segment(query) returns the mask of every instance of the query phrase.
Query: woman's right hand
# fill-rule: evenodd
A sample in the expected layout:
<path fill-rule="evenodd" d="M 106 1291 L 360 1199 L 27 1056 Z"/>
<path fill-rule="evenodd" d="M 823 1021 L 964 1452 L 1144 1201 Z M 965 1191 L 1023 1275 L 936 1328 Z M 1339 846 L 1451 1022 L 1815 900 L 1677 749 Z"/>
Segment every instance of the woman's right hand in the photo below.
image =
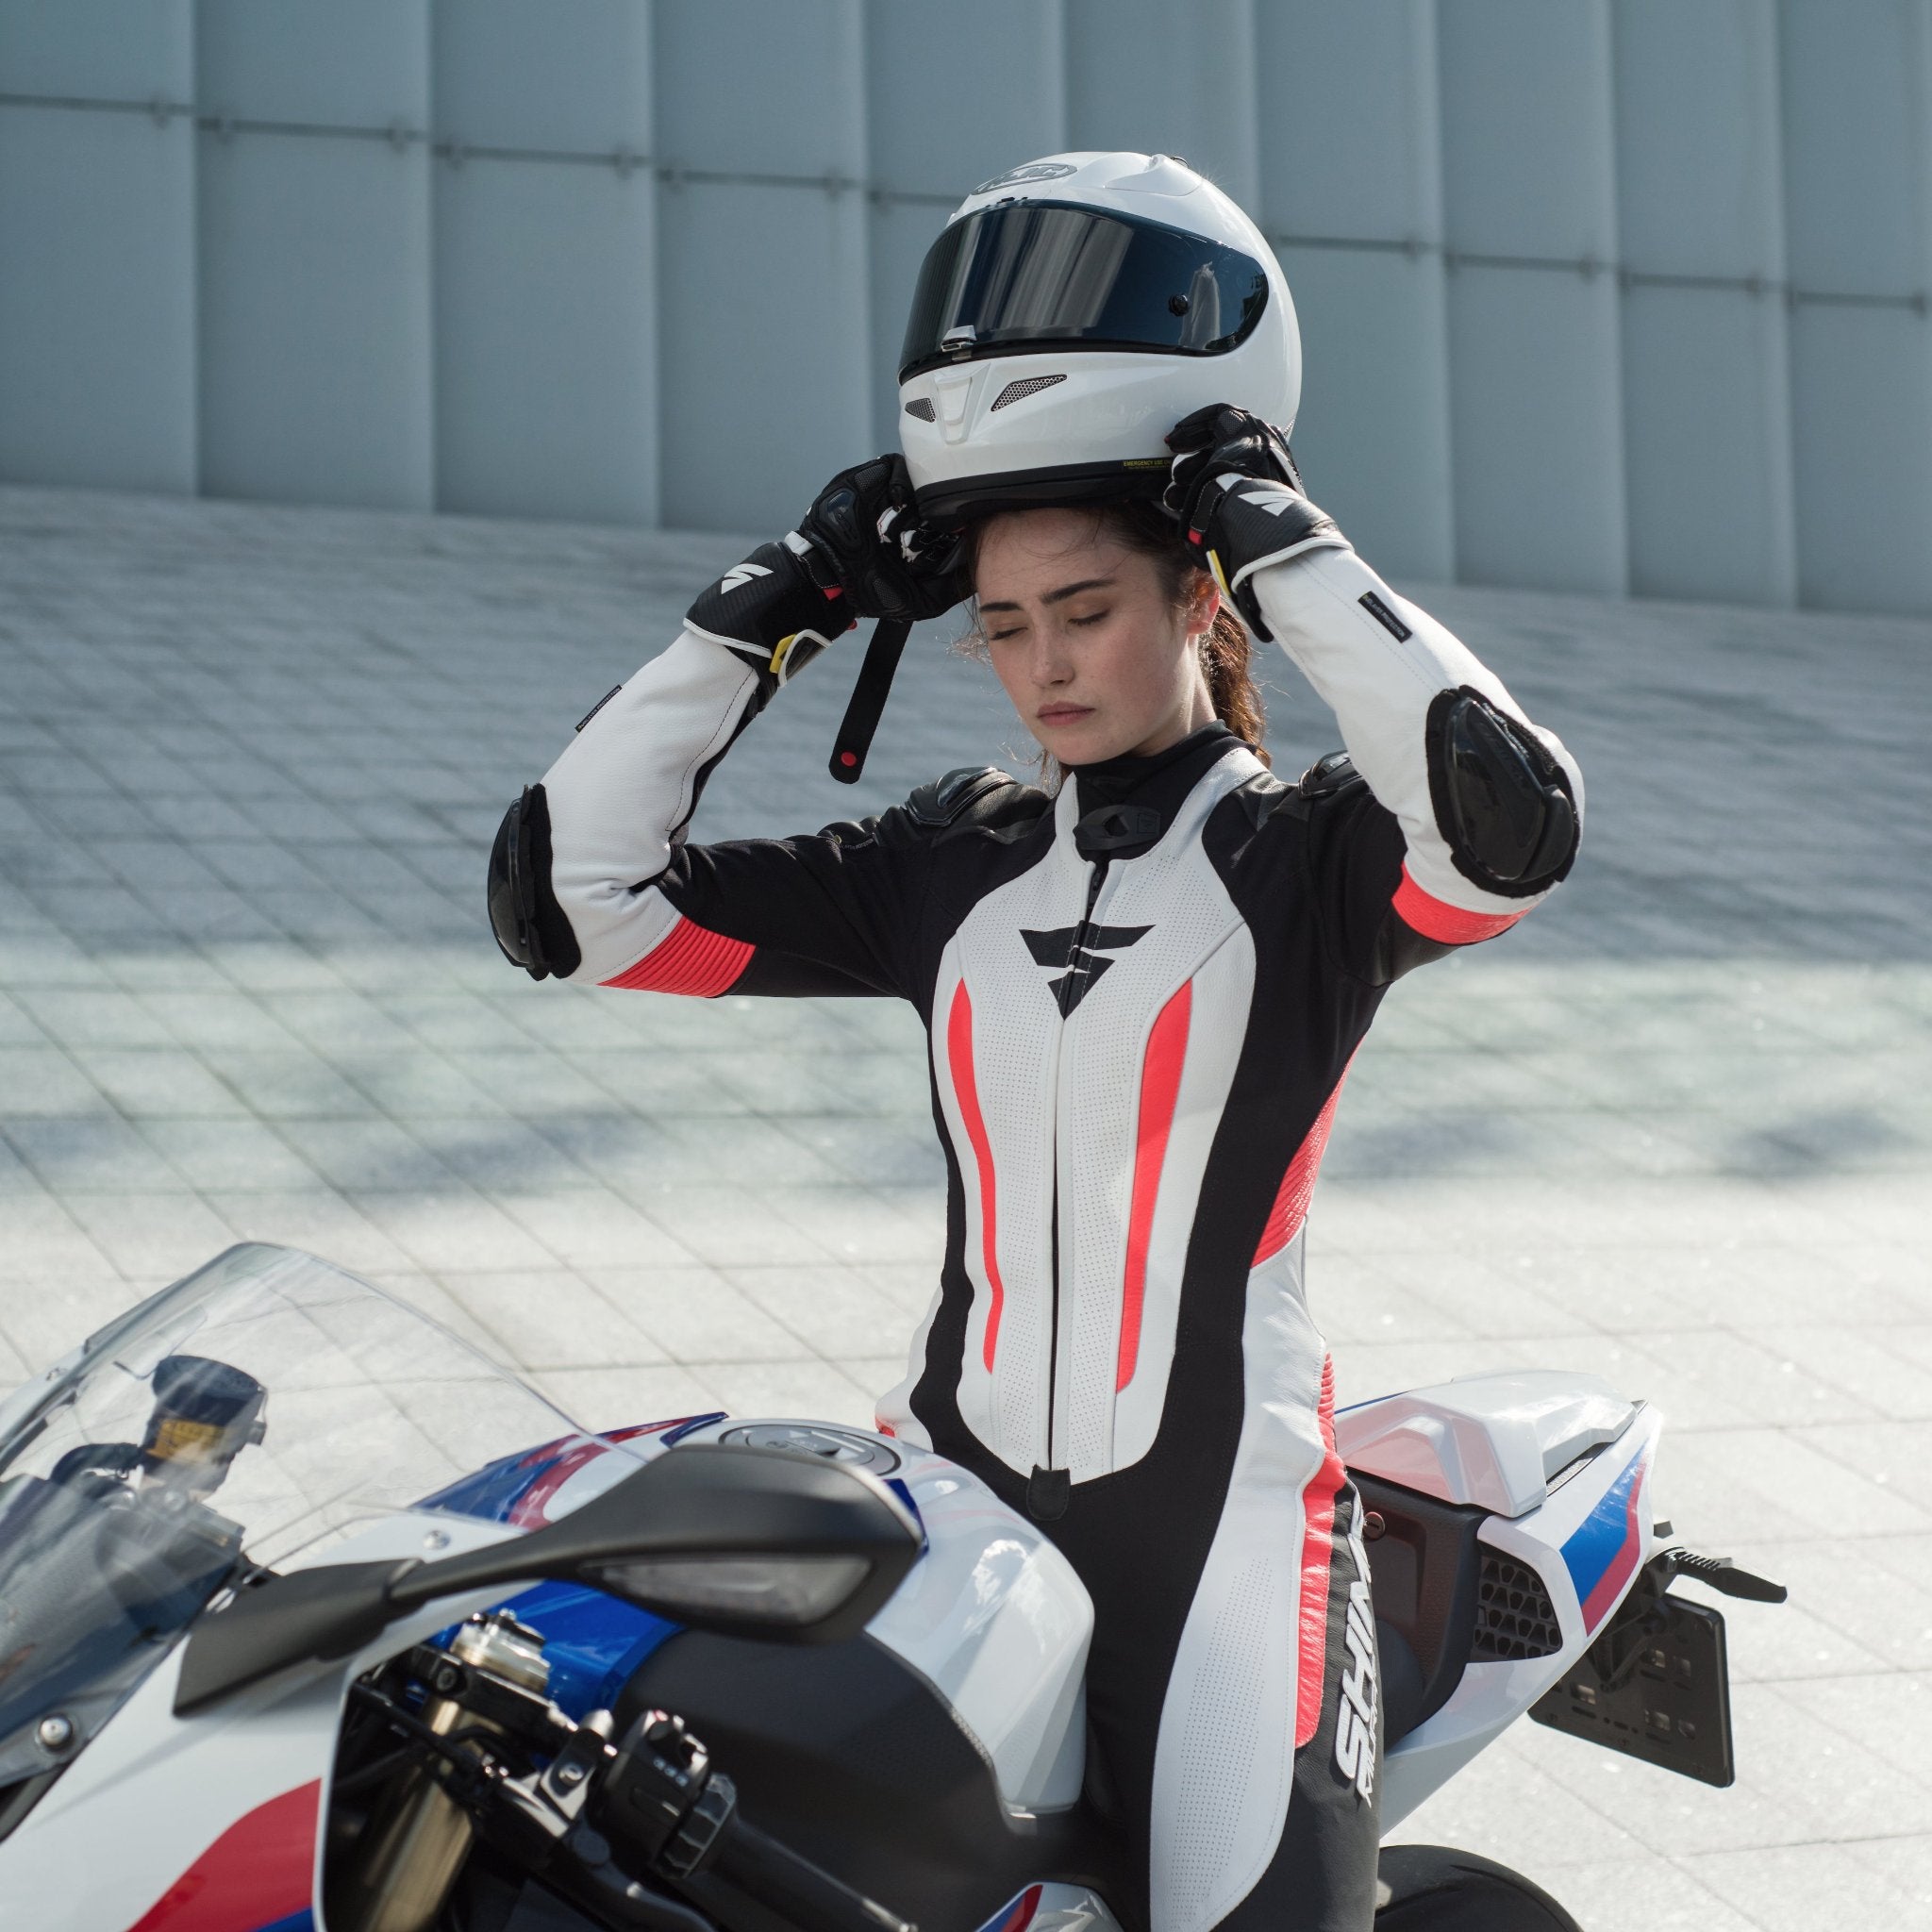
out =
<path fill-rule="evenodd" d="M 971 591 L 957 536 L 933 540 L 919 523 L 904 459 L 895 453 L 842 472 L 822 490 L 796 528 L 777 542 L 766 543 L 700 593 L 686 616 L 691 630 L 726 648 L 759 674 L 758 705 L 861 618 L 917 620 L 941 615 Z"/>
<path fill-rule="evenodd" d="M 916 621 L 939 616 L 971 594 L 958 537 L 929 533 L 919 522 L 911 485 L 903 458 L 894 453 L 842 471 L 823 489 L 799 525 L 797 535 L 806 541 L 805 563 L 822 589 L 846 597 L 852 616 Z"/>

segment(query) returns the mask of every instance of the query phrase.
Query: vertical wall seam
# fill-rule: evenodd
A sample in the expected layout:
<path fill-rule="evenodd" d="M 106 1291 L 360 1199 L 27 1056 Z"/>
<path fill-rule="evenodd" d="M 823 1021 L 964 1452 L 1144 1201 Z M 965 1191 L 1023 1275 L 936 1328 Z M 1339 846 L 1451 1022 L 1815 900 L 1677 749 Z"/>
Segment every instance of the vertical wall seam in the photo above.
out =
<path fill-rule="evenodd" d="M 1620 580 L 1613 587 L 1613 594 L 1628 597 L 1633 576 L 1630 504 L 1631 470 L 1628 442 L 1630 415 L 1627 406 L 1624 363 L 1624 305 L 1628 298 L 1618 276 L 1609 276 L 1607 296 L 1611 325 L 1607 332 L 1607 405 L 1614 416 L 1615 432 L 1610 445 L 1621 472 L 1613 497 L 1621 525 L 1615 547 L 1621 558 Z M 1613 259 L 1621 254 L 1621 200 L 1617 148 L 1616 69 L 1610 8 L 1613 0 L 1595 0 L 1592 8 L 1603 150 L 1603 236 Z"/>
<path fill-rule="evenodd" d="M 1047 22 L 1046 29 L 1048 55 L 1053 66 L 1048 92 L 1057 106 L 1058 119 L 1045 152 L 1068 151 L 1070 122 L 1070 82 L 1068 71 L 1068 36 L 1066 0 L 1038 0 Z"/>
<path fill-rule="evenodd" d="M 1776 404 L 1776 420 L 1767 425 L 1775 576 L 1775 603 L 1784 608 L 1795 608 L 1800 600 L 1795 497 L 1794 383 L 1789 306 L 1775 305 L 1770 322 L 1775 368 L 1768 387 Z M 1786 180 L 1789 164 L 1783 107 L 1783 33 L 1775 0 L 1758 0 L 1769 51 L 1757 77 L 1767 129 L 1765 145 L 1771 165 L 1768 191 L 1774 206 L 1767 226 L 1777 254 L 1766 265 L 1765 275 L 1774 283 L 1788 283 L 1790 259 Z"/>
<path fill-rule="evenodd" d="M 1428 336 L 1441 470 L 1440 479 L 1447 579 L 1460 582 L 1461 567 L 1455 518 L 1448 508 L 1457 461 L 1450 388 L 1453 379 L 1443 252 L 1448 242 L 1443 181 L 1443 141 L 1440 99 L 1441 81 L 1438 0 L 1411 0 L 1410 35 L 1414 59 L 1410 86 L 1415 120 L 1412 190 L 1419 231 L 1417 239 L 1427 246 L 1416 264 L 1418 274 L 1426 276 L 1432 325 Z"/>

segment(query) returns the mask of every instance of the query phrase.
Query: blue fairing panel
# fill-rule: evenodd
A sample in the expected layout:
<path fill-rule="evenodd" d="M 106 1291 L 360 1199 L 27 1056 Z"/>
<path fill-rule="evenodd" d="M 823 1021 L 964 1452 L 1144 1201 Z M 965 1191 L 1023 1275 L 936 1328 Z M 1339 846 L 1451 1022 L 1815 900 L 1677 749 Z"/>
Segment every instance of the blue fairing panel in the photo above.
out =
<path fill-rule="evenodd" d="M 652 1653 L 682 1626 L 582 1585 L 548 1581 L 522 1593 L 503 1606 L 545 1637 L 544 1655 L 550 1665 L 550 1695 L 568 1715 L 579 1721 L 591 1710 L 613 1707 L 625 1683 Z"/>

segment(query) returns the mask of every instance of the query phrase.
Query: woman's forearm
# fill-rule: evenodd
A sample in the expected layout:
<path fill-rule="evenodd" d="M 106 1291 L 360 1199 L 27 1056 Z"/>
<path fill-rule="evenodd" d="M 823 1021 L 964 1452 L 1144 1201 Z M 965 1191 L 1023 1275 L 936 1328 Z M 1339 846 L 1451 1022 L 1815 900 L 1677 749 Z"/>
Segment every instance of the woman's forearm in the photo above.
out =
<path fill-rule="evenodd" d="M 711 771 L 739 734 L 782 684 L 844 626 L 842 612 L 807 575 L 785 544 L 766 544 L 699 595 L 679 636 L 596 709 L 546 774 L 541 785 L 548 816 L 551 890 L 575 936 L 582 962 L 569 976 L 582 982 L 608 982 L 643 959 L 675 926 L 678 915 L 650 884 L 669 867 Z"/>

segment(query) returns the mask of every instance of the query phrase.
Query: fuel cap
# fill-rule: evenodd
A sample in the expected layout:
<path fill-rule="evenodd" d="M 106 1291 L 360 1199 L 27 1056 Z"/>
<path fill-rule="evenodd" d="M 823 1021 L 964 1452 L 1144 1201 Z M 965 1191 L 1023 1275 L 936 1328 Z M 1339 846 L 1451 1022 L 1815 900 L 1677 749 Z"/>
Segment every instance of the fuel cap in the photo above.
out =
<path fill-rule="evenodd" d="M 747 1424 L 728 1430 L 719 1439 L 722 1442 L 808 1454 L 883 1477 L 899 1469 L 900 1457 L 884 1443 L 860 1434 L 820 1424 L 774 1422 Z"/>

